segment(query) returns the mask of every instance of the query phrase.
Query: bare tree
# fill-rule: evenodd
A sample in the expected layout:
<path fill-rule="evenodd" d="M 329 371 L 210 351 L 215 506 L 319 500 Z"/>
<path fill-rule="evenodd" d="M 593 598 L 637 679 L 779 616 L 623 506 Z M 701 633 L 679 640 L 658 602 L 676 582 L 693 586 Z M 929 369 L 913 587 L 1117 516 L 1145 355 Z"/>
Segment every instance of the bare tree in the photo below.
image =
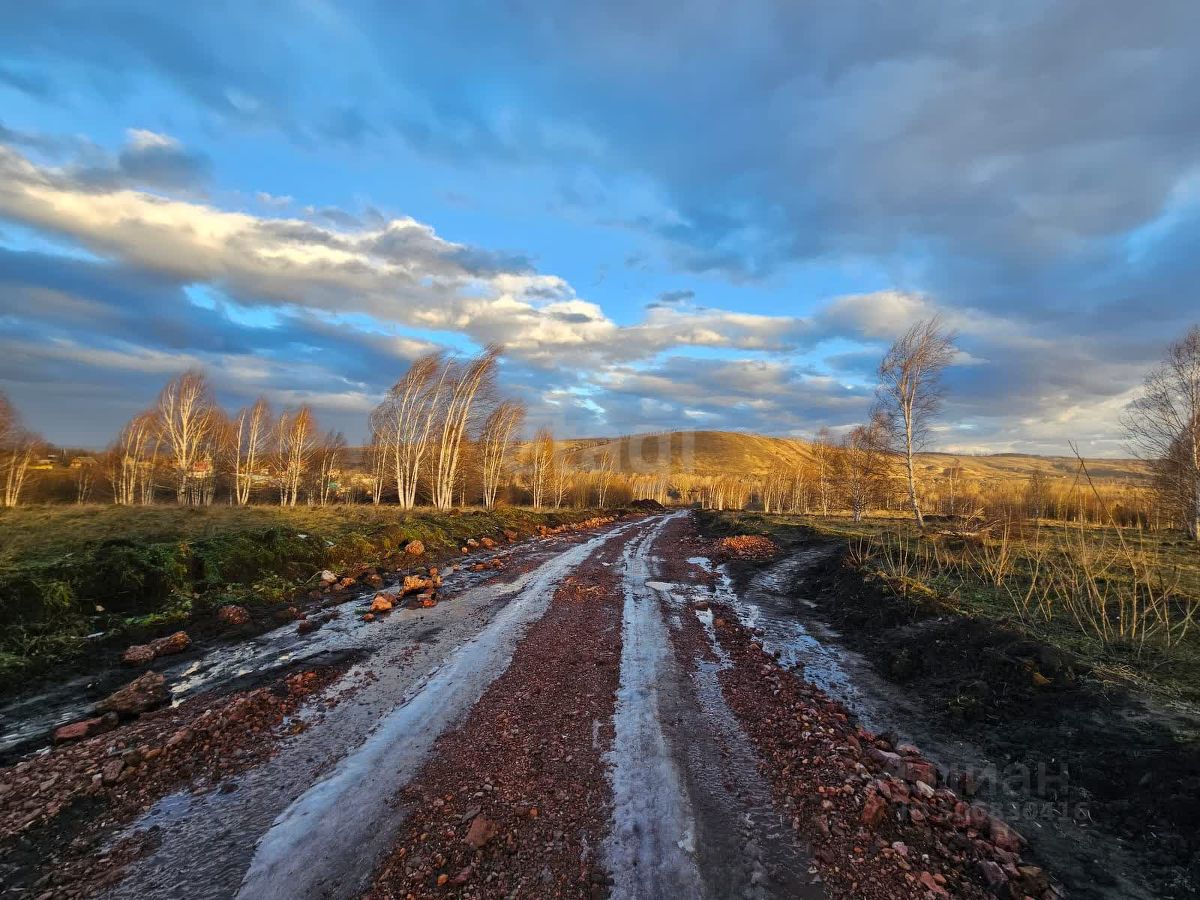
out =
<path fill-rule="evenodd" d="M 615 458 L 611 449 L 605 449 L 598 457 L 598 466 L 595 472 L 595 478 L 597 493 L 597 504 L 598 508 L 604 508 L 609 490 L 612 483 L 615 471 Z"/>
<path fill-rule="evenodd" d="M 285 506 L 296 506 L 301 487 L 309 470 L 316 447 L 317 426 L 309 406 L 302 406 L 292 414 L 286 413 L 281 415 L 278 426 L 278 453 L 280 477 L 280 505 Z"/>
<path fill-rule="evenodd" d="M 371 440 L 367 451 L 368 457 L 371 503 L 377 506 L 381 503 L 389 462 L 389 445 L 386 428 L 382 426 L 376 415 L 377 411 L 372 413 L 370 420 Z"/>
<path fill-rule="evenodd" d="M 561 508 L 572 483 L 572 471 L 567 461 L 565 448 L 558 448 L 551 456 L 548 474 L 550 491 L 554 501 L 554 508 Z"/>
<path fill-rule="evenodd" d="M 27 482 L 30 465 L 42 448 L 42 442 L 38 436 L 24 428 L 19 414 L 5 393 L 0 390 L 0 463 L 4 471 L 3 506 L 14 507 L 20 504 L 21 496 Z"/>
<path fill-rule="evenodd" d="M 522 425 L 525 415 L 525 407 L 518 402 L 509 400 L 499 403 L 487 417 L 481 430 L 480 445 L 480 458 L 484 504 L 488 509 L 495 506 L 500 486 L 503 480 L 511 446 L 515 435 Z"/>
<path fill-rule="evenodd" d="M 112 486 L 114 503 L 128 506 L 145 500 L 141 488 L 143 481 L 153 481 L 150 471 L 151 448 L 155 440 L 156 418 L 154 411 L 146 411 L 135 416 L 125 425 L 107 453 L 108 478 Z"/>
<path fill-rule="evenodd" d="M 812 444 L 813 465 L 819 504 L 823 515 L 829 517 L 835 465 L 838 449 L 832 431 L 827 427 L 822 427 L 817 433 Z"/>
<path fill-rule="evenodd" d="M 273 429 L 272 414 L 268 401 L 260 396 L 253 405 L 239 411 L 233 431 L 232 447 L 235 503 L 242 506 L 248 505 L 252 496 L 254 483 L 268 451 L 268 442 Z"/>
<path fill-rule="evenodd" d="M 453 506 L 454 492 L 457 482 L 463 440 L 467 432 L 477 400 L 491 388 L 501 350 L 498 345 L 489 345 L 482 353 L 463 364 L 451 366 L 452 374 L 434 444 L 432 448 L 432 497 L 434 506 L 439 509 L 447 509 Z"/>
<path fill-rule="evenodd" d="M 880 379 L 879 396 L 894 426 L 895 443 L 904 456 L 909 502 L 918 526 L 923 527 L 924 523 L 919 497 L 914 455 L 925 443 L 930 421 L 938 412 L 942 395 L 940 381 L 945 368 L 953 361 L 955 335 L 944 328 L 937 316 L 931 319 L 917 322 L 895 341 L 881 362 L 878 372 Z"/>
<path fill-rule="evenodd" d="M 532 505 L 536 508 L 542 507 L 549 491 L 550 471 L 555 451 L 555 442 L 552 434 L 548 428 L 543 427 L 537 431 L 529 448 L 530 460 L 530 485 L 532 497 Z"/>
<path fill-rule="evenodd" d="M 336 480 L 340 472 L 342 457 L 346 447 L 346 441 L 342 432 L 331 431 L 325 434 L 316 451 L 318 462 L 318 498 L 320 506 L 325 506 L 335 497 L 338 484 Z"/>
<path fill-rule="evenodd" d="M 1164 362 L 1147 375 L 1142 393 L 1127 409 L 1123 421 L 1130 442 L 1135 452 L 1152 463 L 1160 501 L 1177 515 L 1192 538 L 1200 542 L 1200 325 L 1193 325 L 1180 340 L 1169 346 Z"/>
<path fill-rule="evenodd" d="M 384 400 L 373 412 L 371 418 L 372 433 L 377 435 L 391 461 L 391 467 L 400 506 L 407 509 L 415 506 L 421 470 L 444 392 L 447 386 L 448 370 L 440 354 L 429 354 L 414 361 L 404 375 L 393 386 Z"/>
<path fill-rule="evenodd" d="M 857 426 L 845 435 L 835 461 L 835 467 L 854 521 L 860 521 L 865 513 L 885 494 L 890 477 L 891 456 L 889 452 L 890 427 L 887 416 L 876 410 L 867 424 Z"/>
<path fill-rule="evenodd" d="M 217 412 L 210 385 L 202 372 L 189 370 L 171 381 L 161 391 L 156 405 L 158 438 L 167 452 L 175 482 L 177 502 L 182 505 L 196 500 L 192 481 L 203 472 L 203 462 L 212 465 L 210 442 L 214 434 Z"/>

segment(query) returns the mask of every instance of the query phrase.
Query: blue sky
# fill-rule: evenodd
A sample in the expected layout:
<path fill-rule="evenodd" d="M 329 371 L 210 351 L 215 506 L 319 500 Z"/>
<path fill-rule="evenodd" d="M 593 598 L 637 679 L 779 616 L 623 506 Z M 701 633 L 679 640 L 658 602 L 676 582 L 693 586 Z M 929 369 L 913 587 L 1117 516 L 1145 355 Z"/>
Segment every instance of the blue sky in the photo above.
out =
<path fill-rule="evenodd" d="M 181 368 L 202 365 L 231 409 L 264 392 L 278 407 L 310 402 L 324 423 L 360 440 L 367 412 L 415 354 L 438 348 L 465 353 L 491 339 L 508 346 L 502 383 L 562 435 L 706 426 L 799 435 L 861 421 L 869 407 L 874 366 L 890 339 L 914 319 L 940 313 L 961 338 L 937 445 L 945 449 L 1065 452 L 1068 439 L 1099 456 L 1123 453 L 1117 416 L 1165 345 L 1199 317 L 1195 285 L 1200 112 L 1190 98 L 1200 60 L 1189 3 L 1151 2 L 1136 11 L 1084 2 L 803 6 L 789 3 L 691 2 L 659 9 L 623 2 L 595 8 L 549 3 L 37 3 L 7 9 L 0 54 L 0 381 L 33 426 L 54 441 L 100 447 Z"/>

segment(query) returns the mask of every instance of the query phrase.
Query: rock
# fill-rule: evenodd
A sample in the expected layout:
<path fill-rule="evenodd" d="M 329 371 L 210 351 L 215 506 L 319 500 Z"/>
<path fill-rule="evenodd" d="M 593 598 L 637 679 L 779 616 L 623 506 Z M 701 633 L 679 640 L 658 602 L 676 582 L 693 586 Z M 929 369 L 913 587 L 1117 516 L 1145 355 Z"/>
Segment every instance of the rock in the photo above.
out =
<path fill-rule="evenodd" d="M 122 655 L 121 660 L 122 664 L 129 666 L 140 666 L 147 665 L 152 662 L 155 657 L 155 653 L 153 649 L 150 645 L 132 645 L 126 649 Z"/>
<path fill-rule="evenodd" d="M 181 728 L 170 736 L 164 746 L 168 750 L 187 743 L 191 741 L 194 736 L 194 732 L 188 728 Z"/>
<path fill-rule="evenodd" d="M 405 553 L 416 556 L 424 554 L 425 550 L 424 543 L 420 540 L 411 540 L 405 547 Z"/>
<path fill-rule="evenodd" d="M 464 841 L 476 850 L 483 848 L 488 842 L 494 838 L 498 830 L 495 822 L 482 815 L 477 815 L 472 821 Z"/>
<path fill-rule="evenodd" d="M 1013 853 L 1019 852 L 1022 840 L 1019 834 L 1000 818 L 990 817 L 988 821 L 991 840 L 996 846 L 1006 851 Z"/>
<path fill-rule="evenodd" d="M 218 621 L 229 626 L 240 626 L 249 623 L 250 619 L 250 614 L 244 607 L 237 605 L 228 605 L 222 607 L 218 610 L 217 617 Z"/>
<path fill-rule="evenodd" d="M 375 616 L 373 613 L 369 612 L 362 616 L 362 620 L 365 622 L 372 622 L 375 620 Z"/>
<path fill-rule="evenodd" d="M 1032 682 L 1034 686 L 1040 688 L 1049 686 L 1052 683 L 1051 680 L 1038 671 L 1034 671 L 1032 674 Z"/>
<path fill-rule="evenodd" d="M 434 587 L 434 580 L 418 575 L 410 575 L 403 578 L 400 591 L 401 596 L 420 592 Z"/>
<path fill-rule="evenodd" d="M 887 811 L 887 801 L 876 793 L 870 793 L 867 798 L 863 808 L 862 817 L 863 824 L 870 828 L 876 828 L 883 820 Z"/>
<path fill-rule="evenodd" d="M 874 747 L 867 750 L 867 756 L 879 764 L 887 772 L 897 775 L 902 775 L 904 768 L 904 763 L 899 754 L 889 751 L 882 750 L 877 747 Z"/>
<path fill-rule="evenodd" d="M 190 647 L 191 641 L 186 631 L 178 631 L 170 635 L 151 641 L 149 645 L 156 657 L 176 654 L 184 651 Z"/>
<path fill-rule="evenodd" d="M 918 780 L 915 784 L 916 791 L 924 800 L 932 799 L 936 793 L 935 789 L 926 782 L 922 780 Z"/>
<path fill-rule="evenodd" d="M 930 872 L 924 871 L 919 877 L 919 881 L 922 886 L 938 897 L 949 897 L 948 893 Z"/>
<path fill-rule="evenodd" d="M 86 738 L 109 731 L 117 725 L 117 718 L 115 714 L 109 713 L 103 716 L 95 717 L 64 725 L 56 729 L 53 735 L 53 743 L 58 744 Z"/>
<path fill-rule="evenodd" d="M 479 547 L 480 545 L 479 541 L 473 538 L 469 538 L 466 543 L 467 547 L 474 549 Z"/>
<path fill-rule="evenodd" d="M 939 776 L 937 768 L 931 763 L 925 760 L 908 758 L 903 760 L 903 777 L 910 782 L 922 782 L 933 787 L 937 785 Z"/>
<path fill-rule="evenodd" d="M 324 570 L 319 574 L 319 579 L 323 585 L 330 585 L 338 580 L 336 574 L 328 570 Z"/>
<path fill-rule="evenodd" d="M 489 537 L 484 537 L 479 540 L 481 546 L 487 549 L 491 549 L 495 548 L 496 544 L 495 540 Z"/>
<path fill-rule="evenodd" d="M 119 779 L 124 767 L 124 763 L 121 758 L 107 760 L 101 767 L 101 777 L 103 784 L 108 785 L 115 784 Z"/>
<path fill-rule="evenodd" d="M 1017 867 L 1020 875 L 1020 888 L 1026 895 L 1039 896 L 1049 888 L 1049 881 L 1045 873 L 1040 867 L 1029 865 L 1021 865 Z"/>
<path fill-rule="evenodd" d="M 509 529 L 504 529 L 503 533 L 506 539 L 510 542 L 515 542 L 518 538 L 518 534 L 515 530 Z"/>
<path fill-rule="evenodd" d="M 108 697 L 99 704 L 100 709 L 125 716 L 135 716 L 164 704 L 169 698 L 164 676 L 154 672 L 147 672 Z"/>
<path fill-rule="evenodd" d="M 324 623 L 320 620 L 310 618 L 306 618 L 298 621 L 297 633 L 302 634 L 308 634 L 320 628 Z"/>
<path fill-rule="evenodd" d="M 395 602 L 395 596 L 384 593 L 379 593 L 374 598 L 371 605 L 371 613 L 378 613 L 389 612 L 394 608 Z"/>
<path fill-rule="evenodd" d="M 1005 896 L 1005 888 L 1008 883 L 1008 877 L 999 864 L 990 860 L 983 860 L 977 864 L 985 882 L 994 893 L 1001 896 Z"/>
<path fill-rule="evenodd" d="M 455 885 L 464 885 L 469 881 L 472 873 L 472 867 L 468 866 L 457 873 L 451 882 Z"/>

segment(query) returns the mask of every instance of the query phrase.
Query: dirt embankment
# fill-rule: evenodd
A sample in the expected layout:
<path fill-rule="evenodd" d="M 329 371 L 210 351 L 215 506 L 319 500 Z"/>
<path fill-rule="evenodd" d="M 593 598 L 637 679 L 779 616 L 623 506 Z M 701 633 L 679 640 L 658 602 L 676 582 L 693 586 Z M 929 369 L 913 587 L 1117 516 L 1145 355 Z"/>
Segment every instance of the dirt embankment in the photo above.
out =
<path fill-rule="evenodd" d="M 491 685 L 461 728 L 441 738 L 427 764 L 399 799 L 412 807 L 394 850 L 379 870 L 370 898 L 531 896 L 585 898 L 606 897 L 608 879 L 597 857 L 612 805 L 602 752 L 611 744 L 614 695 L 618 685 L 621 638 L 621 592 L 610 566 L 619 556 L 619 544 L 595 555 L 556 590 L 549 610 L 525 635 L 508 670 Z"/>
<path fill-rule="evenodd" d="M 1200 748 L 1196 721 L 1159 710 L 1123 688 L 1092 677 L 1086 662 L 1028 638 L 1000 623 L 950 614 L 931 597 L 919 601 L 897 596 L 887 586 L 848 567 L 838 553 L 819 572 L 807 574 L 803 594 L 847 644 L 871 660 L 879 674 L 923 698 L 936 719 L 929 724 L 945 734 L 965 738 L 1002 764 L 998 785 L 965 775 L 963 787 L 1027 823 L 1037 846 L 1040 823 L 1051 817 L 1112 834 L 1138 862 L 1140 871 L 1120 874 L 1148 883 L 1156 897 L 1194 897 L 1200 886 Z M 1082 848 L 1074 861 L 1048 847 L 1074 897 L 1099 896 L 1098 889 L 1113 884 L 1112 860 L 1094 860 Z"/>

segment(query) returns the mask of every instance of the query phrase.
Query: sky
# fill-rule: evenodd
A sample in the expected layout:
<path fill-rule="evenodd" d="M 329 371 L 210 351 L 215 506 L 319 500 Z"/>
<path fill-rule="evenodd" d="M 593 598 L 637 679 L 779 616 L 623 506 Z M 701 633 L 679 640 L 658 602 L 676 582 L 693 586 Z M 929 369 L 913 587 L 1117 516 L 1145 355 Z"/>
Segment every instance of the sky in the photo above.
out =
<path fill-rule="evenodd" d="M 414 357 L 435 350 L 466 355 L 495 340 L 506 346 L 500 386 L 563 437 L 684 428 L 743 430 L 801 437 L 863 421 L 872 402 L 877 362 L 892 339 L 914 321 L 937 314 L 959 337 L 932 446 L 962 452 L 1005 451 L 1126 455 L 1118 418 L 1167 344 L 1200 318 L 1200 103 L 1200 31 L 1191 1 L 1130 4 L 1059 0 L 982 3 L 612 2 L 132 2 L 8 3 L 0 36 L 0 382 L 30 426 L 56 443 L 100 448 L 180 370 L 203 367 L 230 411 L 264 393 L 278 409 L 308 402 L 322 424 L 362 441 L 368 413 Z"/>

